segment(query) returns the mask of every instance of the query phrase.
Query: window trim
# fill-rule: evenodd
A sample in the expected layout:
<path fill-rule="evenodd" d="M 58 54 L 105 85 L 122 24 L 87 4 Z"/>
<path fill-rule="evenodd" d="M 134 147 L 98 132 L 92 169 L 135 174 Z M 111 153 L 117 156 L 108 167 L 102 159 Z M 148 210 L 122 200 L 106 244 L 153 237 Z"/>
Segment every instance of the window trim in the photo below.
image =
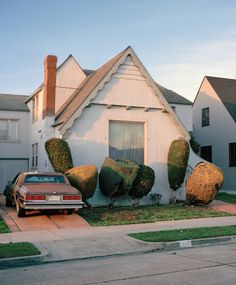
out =
<path fill-rule="evenodd" d="M 32 102 L 32 121 L 34 122 L 38 120 L 39 120 L 39 94 L 37 94 L 33 97 Z"/>
<path fill-rule="evenodd" d="M 33 145 L 32 143 L 31 162 L 31 168 L 33 169 L 37 169 L 38 167 L 38 143 L 34 143 Z"/>
<path fill-rule="evenodd" d="M 133 120 L 135 121 L 129 120 L 111 119 L 109 119 L 108 122 L 108 157 L 112 157 L 110 155 L 110 123 L 115 123 L 138 124 L 142 124 L 143 126 L 143 164 L 145 164 L 147 163 L 146 159 L 147 155 L 147 143 L 146 139 L 147 129 L 146 131 L 147 126 L 147 122 L 145 121 L 139 121 Z"/>
<path fill-rule="evenodd" d="M 0 118 L 0 121 L 6 121 L 7 123 L 7 139 L 5 140 L 0 139 L 0 143 L 18 143 L 19 141 L 19 121 L 20 121 L 19 119 L 11 118 Z M 12 121 L 16 122 L 16 139 L 9 139 L 9 132 L 10 122 L 14 122 Z"/>

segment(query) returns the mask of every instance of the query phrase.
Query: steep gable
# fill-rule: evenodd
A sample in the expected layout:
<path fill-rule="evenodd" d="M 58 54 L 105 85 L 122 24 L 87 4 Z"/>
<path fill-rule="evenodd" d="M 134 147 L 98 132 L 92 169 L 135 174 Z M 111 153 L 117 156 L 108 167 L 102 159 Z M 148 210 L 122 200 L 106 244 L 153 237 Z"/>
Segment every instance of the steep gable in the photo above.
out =
<path fill-rule="evenodd" d="M 234 79 L 220 78 L 216 77 L 206 76 L 206 78 L 222 102 L 233 119 L 236 123 L 236 80 Z"/>
<path fill-rule="evenodd" d="M 153 90 L 155 94 L 159 99 L 162 109 L 170 113 L 172 118 L 173 118 L 183 131 L 186 137 L 190 136 L 170 106 L 160 90 L 145 68 L 140 61 L 131 47 L 127 47 L 127 48 L 118 54 L 93 73 L 90 73 L 87 77 L 62 106 L 58 111 L 55 116 L 55 122 L 54 126 L 58 126 L 60 125 L 59 129 L 64 130 L 68 129 L 72 126 L 75 119 L 79 117 L 82 111 L 85 107 L 89 106 L 90 102 L 97 96 L 99 90 L 103 88 L 105 83 L 109 81 L 114 74 L 118 72 L 120 74 L 115 76 L 121 77 L 123 76 L 122 72 L 126 72 L 124 66 L 119 69 L 120 65 L 124 64 L 128 57 L 131 57 L 135 66 L 133 73 L 129 76 L 134 76 L 138 69 L 142 77 Z"/>

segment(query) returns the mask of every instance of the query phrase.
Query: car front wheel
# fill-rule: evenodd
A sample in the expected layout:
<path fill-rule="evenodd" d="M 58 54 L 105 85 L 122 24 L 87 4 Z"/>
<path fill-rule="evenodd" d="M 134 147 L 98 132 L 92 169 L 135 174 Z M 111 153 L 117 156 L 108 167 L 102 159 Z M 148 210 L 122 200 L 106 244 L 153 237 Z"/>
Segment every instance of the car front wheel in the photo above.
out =
<path fill-rule="evenodd" d="M 17 199 L 16 204 L 16 208 L 17 216 L 20 217 L 24 217 L 26 213 L 26 210 L 25 209 L 21 207 L 19 200 L 20 199 Z"/>

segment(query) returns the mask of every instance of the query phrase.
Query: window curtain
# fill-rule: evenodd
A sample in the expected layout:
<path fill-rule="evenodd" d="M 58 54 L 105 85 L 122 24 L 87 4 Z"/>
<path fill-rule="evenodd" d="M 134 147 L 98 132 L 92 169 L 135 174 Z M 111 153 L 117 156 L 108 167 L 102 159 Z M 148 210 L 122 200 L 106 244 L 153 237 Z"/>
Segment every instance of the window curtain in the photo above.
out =
<path fill-rule="evenodd" d="M 128 159 L 133 160 L 140 164 L 144 163 L 144 123 L 123 122 L 119 122 L 111 121 L 109 123 L 109 157 L 117 159 Z"/>

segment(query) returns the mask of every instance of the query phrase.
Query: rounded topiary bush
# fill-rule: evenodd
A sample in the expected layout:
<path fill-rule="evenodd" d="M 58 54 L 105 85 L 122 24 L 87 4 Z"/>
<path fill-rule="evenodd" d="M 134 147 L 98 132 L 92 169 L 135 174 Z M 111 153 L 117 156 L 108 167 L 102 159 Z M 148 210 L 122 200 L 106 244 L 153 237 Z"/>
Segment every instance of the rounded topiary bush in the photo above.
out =
<path fill-rule="evenodd" d="M 179 188 L 180 188 L 184 181 L 189 155 L 189 146 L 188 142 L 183 139 L 178 139 L 180 140 L 174 140 L 171 144 L 168 154 L 168 178 L 169 184 L 171 189 L 175 191 Z"/>
<path fill-rule="evenodd" d="M 114 159 L 106 157 L 103 163 L 101 170 L 99 174 L 99 185 L 101 190 L 104 195 L 112 197 L 117 197 L 123 195 L 131 190 L 133 183 L 138 173 L 139 166 L 136 162 L 129 160 L 118 159 Z"/>
<path fill-rule="evenodd" d="M 136 178 L 133 183 L 132 187 L 129 193 L 129 197 L 130 196 L 134 199 L 140 199 L 148 194 L 151 190 L 154 184 L 155 178 L 155 174 L 154 170 L 150 167 L 145 165 L 140 165 L 140 166 L 137 177 Z"/>
<path fill-rule="evenodd" d="M 76 167 L 67 170 L 65 173 L 71 185 L 77 189 L 81 192 L 83 201 L 88 200 L 86 199 L 92 198 L 95 192 L 97 183 L 98 173 L 96 166 L 92 165 L 84 165 Z"/>
<path fill-rule="evenodd" d="M 194 169 L 191 175 L 187 178 L 186 183 L 186 199 L 189 204 L 207 204 L 211 202 L 215 197 L 219 191 L 222 185 L 224 180 L 224 176 L 222 170 L 213 164 L 206 162 L 200 162 Z"/>
<path fill-rule="evenodd" d="M 71 154 L 70 149 L 68 144 L 65 140 L 57 138 L 52 138 L 45 142 L 45 149 L 48 155 L 50 161 L 55 171 L 64 173 L 69 169 L 73 167 L 73 163 Z"/>

